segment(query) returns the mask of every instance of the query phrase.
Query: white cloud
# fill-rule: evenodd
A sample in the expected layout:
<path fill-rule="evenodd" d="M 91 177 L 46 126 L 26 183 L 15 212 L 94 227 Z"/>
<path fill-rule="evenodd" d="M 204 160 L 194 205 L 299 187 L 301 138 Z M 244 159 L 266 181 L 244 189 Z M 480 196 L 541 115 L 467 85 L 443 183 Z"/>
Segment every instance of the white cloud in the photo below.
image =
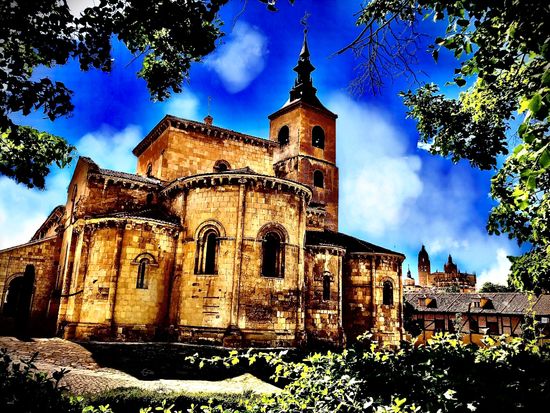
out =
<path fill-rule="evenodd" d="M 27 242 L 43 222 L 54 207 L 65 202 L 67 188 L 70 178 L 71 172 L 67 170 L 61 171 L 55 167 L 46 180 L 47 191 L 40 191 L 35 189 L 31 190 L 22 185 L 18 185 L 12 180 L 5 177 L 0 178 L 0 212 L 0 249 L 9 247 Z"/>
<path fill-rule="evenodd" d="M 69 7 L 70 11 L 75 17 L 79 17 L 82 12 L 88 7 L 91 7 L 97 5 L 96 1 L 92 0 L 67 0 L 67 3 Z"/>
<path fill-rule="evenodd" d="M 421 165 L 420 157 L 405 154 L 405 138 L 384 113 L 360 104 L 343 95 L 336 95 L 331 101 L 329 106 L 339 114 L 338 133 L 339 138 L 338 161 L 341 166 L 341 210 L 346 212 L 344 218 L 346 225 L 354 229 L 360 229 L 372 235 L 381 235 L 391 229 L 398 229 L 407 218 L 409 209 L 408 203 L 418 197 L 422 191 L 423 185 L 419 177 Z"/>
<path fill-rule="evenodd" d="M 478 280 L 478 287 L 480 287 L 486 282 L 490 282 L 503 285 L 507 285 L 507 281 L 511 266 L 511 262 L 506 257 L 510 255 L 505 249 L 499 248 L 496 253 L 496 260 L 494 266 L 484 271 L 479 275 Z"/>
<path fill-rule="evenodd" d="M 167 114 L 188 119 L 199 119 L 199 99 L 192 93 L 186 90 L 183 94 L 177 95 L 172 97 L 165 105 L 163 109 L 165 115 Z"/>
<path fill-rule="evenodd" d="M 100 167 L 104 168 L 133 173 L 136 167 L 136 159 L 131 151 L 143 137 L 140 128 L 134 125 L 130 125 L 121 131 L 115 131 L 108 127 L 104 127 L 98 131 L 86 134 L 79 141 L 76 145 L 79 156 L 87 156 L 94 160 Z"/>
<path fill-rule="evenodd" d="M 27 242 L 47 217 L 54 207 L 66 203 L 67 190 L 76 162 L 71 167 L 63 170 L 54 167 L 46 180 L 46 190 L 42 191 L 35 189 L 31 190 L 22 185 L 18 185 L 12 180 L 5 177 L 0 177 L 0 239 L 0 249 L 17 245 Z M 106 127 L 96 132 L 85 134 L 76 144 L 78 155 L 91 157 L 100 167 L 114 169 L 127 172 L 135 172 L 136 158 L 131 154 L 131 150 L 138 143 L 142 136 L 140 129 L 135 126 L 131 125 L 119 132 Z"/>
<path fill-rule="evenodd" d="M 240 20 L 236 24 L 226 43 L 219 46 L 214 54 L 205 61 L 206 66 L 214 70 L 218 75 L 227 90 L 232 93 L 236 93 L 244 89 L 261 73 L 265 66 L 265 56 L 267 53 L 267 38 L 256 28 Z"/>
<path fill-rule="evenodd" d="M 422 160 L 420 156 L 408 152 L 408 137 L 397 127 L 390 114 L 364 104 L 353 101 L 350 97 L 339 94 L 331 98 L 328 106 L 339 115 L 338 124 L 338 162 L 340 169 L 340 226 L 342 230 L 383 246 L 404 252 L 409 256 L 404 266 L 410 265 L 412 272 L 416 274 L 418 252 L 421 244 L 425 244 L 432 262 L 432 270 L 441 269 L 450 252 L 461 271 L 495 275 L 502 272 L 500 281 L 506 278 L 502 256 L 519 253 L 516 245 L 504 237 L 489 236 L 485 230 L 486 213 L 478 211 L 480 192 L 480 176 L 464 163 L 448 168 L 443 159 L 431 157 Z M 489 180 L 487 176 L 487 191 L 489 190 Z"/>

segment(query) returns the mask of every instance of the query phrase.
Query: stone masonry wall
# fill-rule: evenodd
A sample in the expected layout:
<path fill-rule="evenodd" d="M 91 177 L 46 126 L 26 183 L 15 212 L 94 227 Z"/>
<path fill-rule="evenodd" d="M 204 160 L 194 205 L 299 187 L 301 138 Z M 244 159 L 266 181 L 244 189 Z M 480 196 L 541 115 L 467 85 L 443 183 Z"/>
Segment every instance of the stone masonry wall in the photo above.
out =
<path fill-rule="evenodd" d="M 251 143 L 233 139 L 216 137 L 193 131 L 185 131 L 170 127 L 138 157 L 137 174 L 145 175 L 148 163 L 152 163 L 155 177 L 167 181 L 171 181 L 177 178 L 189 176 L 197 174 L 213 172 L 216 161 L 221 160 L 228 161 L 231 170 L 249 167 L 259 174 L 273 175 L 272 148 L 268 144 Z"/>
<path fill-rule="evenodd" d="M 374 337 L 382 345 L 398 345 L 402 336 L 401 315 L 402 294 L 401 277 L 401 265 L 400 258 L 387 255 L 369 255 L 353 254 L 345 261 L 344 280 L 344 326 L 348 339 L 353 341 L 361 334 L 369 330 L 373 333 Z M 383 305 L 383 284 L 387 279 L 393 283 L 393 305 Z"/>
<path fill-rule="evenodd" d="M 207 340 L 220 341 L 228 328 L 234 326 L 241 331 L 243 342 L 251 344 L 275 344 L 292 343 L 304 321 L 298 307 L 303 304 L 298 292 L 299 279 L 304 276 L 300 264 L 303 259 L 301 253 L 303 226 L 305 215 L 303 199 L 298 195 L 256 185 L 250 182 L 239 185 L 217 185 L 205 188 L 194 188 L 178 196 L 186 198 L 180 203 L 185 205 L 185 221 L 186 235 L 181 247 L 183 251 L 183 264 L 180 285 L 179 327 L 182 340 Z M 267 226 L 272 225 L 286 233 L 286 242 L 284 248 L 284 278 L 267 278 L 261 276 L 262 243 L 258 236 Z M 205 225 L 214 225 L 220 233 L 217 268 L 217 274 L 200 275 L 194 273 L 198 234 Z"/>
<path fill-rule="evenodd" d="M 74 269 L 70 275 L 70 296 L 65 317 L 62 321 L 67 324 L 65 335 L 69 338 L 115 337 L 119 339 L 153 338 L 157 332 L 157 328 L 167 321 L 170 281 L 174 260 L 175 244 L 174 233 L 171 227 L 145 221 L 128 219 L 119 221 L 91 220 L 86 223 L 78 235 Z M 139 263 L 140 258 L 148 258 L 150 263 L 146 268 L 145 288 L 136 288 Z"/>
<path fill-rule="evenodd" d="M 56 314 L 49 311 L 50 306 L 54 306 L 56 298 L 52 296 L 56 275 L 57 266 L 59 258 L 60 237 L 53 237 L 0 251 L 0 291 L 2 295 L 0 305 L 4 305 L 9 284 L 14 278 L 24 274 L 27 265 L 34 265 L 35 279 L 29 322 L 29 329 L 37 335 L 52 335 L 55 331 L 55 324 Z M 13 319 L 1 316 L 3 308 L 0 307 L 0 327 L 5 333 L 12 334 L 15 327 Z"/>
<path fill-rule="evenodd" d="M 305 302 L 306 308 L 306 328 L 309 343 L 323 342 L 335 345 L 343 344 L 342 316 L 341 309 L 342 292 L 341 288 L 342 272 L 342 263 L 343 249 L 318 247 L 308 247 L 306 254 L 305 266 L 306 294 Z M 325 277 L 329 277 L 330 281 L 328 298 L 325 295 L 324 287 Z"/>

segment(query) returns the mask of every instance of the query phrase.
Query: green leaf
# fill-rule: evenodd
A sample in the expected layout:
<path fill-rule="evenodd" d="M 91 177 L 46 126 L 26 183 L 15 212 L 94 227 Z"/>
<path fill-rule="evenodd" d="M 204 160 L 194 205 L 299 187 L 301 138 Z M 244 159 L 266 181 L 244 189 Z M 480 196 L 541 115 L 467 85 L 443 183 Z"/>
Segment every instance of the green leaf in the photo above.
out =
<path fill-rule="evenodd" d="M 531 174 L 527 180 L 526 185 L 527 188 L 532 191 L 536 189 L 536 174 Z"/>
<path fill-rule="evenodd" d="M 542 153 L 539 159 L 539 163 L 542 167 L 542 168 L 546 169 L 550 168 L 550 151 L 546 148 Z"/>
<path fill-rule="evenodd" d="M 436 49 L 437 50 L 433 50 L 432 55 L 433 58 L 436 63 L 438 61 L 439 51 Z"/>
<path fill-rule="evenodd" d="M 454 80 L 456 84 L 460 87 L 465 85 L 466 84 L 466 80 L 465 79 L 460 77 L 456 77 Z"/>
<path fill-rule="evenodd" d="M 535 114 L 540 110 L 542 103 L 542 99 L 540 94 L 536 93 L 531 99 L 528 106 L 529 110 L 534 114 Z"/>

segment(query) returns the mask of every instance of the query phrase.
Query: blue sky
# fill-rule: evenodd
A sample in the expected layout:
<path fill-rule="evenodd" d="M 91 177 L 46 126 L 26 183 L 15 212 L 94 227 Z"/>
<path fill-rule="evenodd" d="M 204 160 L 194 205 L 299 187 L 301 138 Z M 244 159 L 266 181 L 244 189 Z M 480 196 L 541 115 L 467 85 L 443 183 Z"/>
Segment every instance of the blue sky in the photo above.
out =
<path fill-rule="evenodd" d="M 454 166 L 449 160 L 433 156 L 418 147 L 414 121 L 405 119 L 405 108 L 397 92 L 411 86 L 402 79 L 389 80 L 378 95 L 351 96 L 347 88 L 357 74 L 354 69 L 358 63 L 350 52 L 336 57 L 332 55 L 352 40 L 360 30 L 355 24 L 354 14 L 359 10 L 360 0 L 334 1 L 297 0 L 293 7 L 281 0 L 278 13 L 270 13 L 257 1 L 232 0 L 222 11 L 225 36 L 217 50 L 202 63 L 193 66 L 190 81 L 183 92 L 162 103 L 152 103 L 144 82 L 135 76 L 140 66 L 122 45 L 114 41 L 114 71 L 109 74 L 93 71 L 82 73 L 74 62 L 62 67 L 38 70 L 37 75 L 64 82 L 74 93 L 75 110 L 72 116 L 51 122 L 38 113 L 25 118 L 15 115 L 17 121 L 63 136 L 77 147 L 79 154 L 92 157 L 101 167 L 134 172 L 136 163 L 131 150 L 166 113 L 200 121 L 208 114 L 208 97 L 211 97 L 211 112 L 215 125 L 267 138 L 269 125 L 267 116 L 282 106 L 287 99 L 295 74 L 292 69 L 296 63 L 302 40 L 301 20 L 306 10 L 310 13 L 309 43 L 314 70 L 313 78 L 319 97 L 326 107 L 340 116 L 337 122 L 337 162 L 340 169 L 340 231 L 407 254 L 404 272 L 409 264 L 416 278 L 417 256 L 421 244 L 425 244 L 432 261 L 432 270 L 441 269 L 450 252 L 461 270 L 478 273 L 479 281 L 504 282 L 509 266 L 506 256 L 520 253 L 516 243 L 504 237 L 489 237 L 484 228 L 492 202 L 488 194 L 492 172 L 473 170 L 465 161 Z M 26 242 L 54 207 L 65 202 L 67 186 L 75 164 L 64 170 L 53 169 L 45 191 L 29 190 L 3 177 L 0 181 L 0 249 Z M 455 60 L 443 54 L 437 66 L 428 54 L 419 49 L 419 68 L 428 74 L 421 80 L 442 82 L 452 76 Z M 73 0 L 68 2 L 76 13 L 94 0 Z M 459 93 L 449 86 L 445 91 L 451 95 Z"/>

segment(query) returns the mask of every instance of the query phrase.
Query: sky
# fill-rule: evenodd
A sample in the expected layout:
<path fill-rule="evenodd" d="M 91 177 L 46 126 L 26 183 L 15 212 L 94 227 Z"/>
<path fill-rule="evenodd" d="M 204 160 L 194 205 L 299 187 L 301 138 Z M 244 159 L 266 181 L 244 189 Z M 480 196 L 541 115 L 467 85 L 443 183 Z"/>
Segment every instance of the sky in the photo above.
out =
<path fill-rule="evenodd" d="M 410 266 L 412 275 L 417 279 L 417 255 L 423 243 L 430 255 L 433 270 L 442 269 L 450 253 L 461 271 L 477 273 L 479 286 L 486 281 L 505 283 L 510 264 L 506 256 L 521 254 L 517 244 L 503 236 L 488 236 L 485 227 L 489 212 L 494 203 L 489 196 L 490 180 L 493 172 L 472 169 L 466 161 L 455 164 L 445 158 L 433 156 L 419 146 L 414 120 L 406 119 L 406 109 L 397 93 L 415 86 L 403 78 L 389 79 L 378 94 L 366 93 L 360 96 L 349 93 L 350 82 L 358 75 L 356 68 L 359 62 L 351 53 L 335 56 L 335 52 L 350 43 L 361 30 L 354 22 L 361 3 L 357 0 L 324 1 L 296 0 L 294 6 L 280 0 L 278 13 L 268 12 L 263 4 L 255 0 L 232 0 L 221 11 L 225 36 L 213 53 L 192 67 L 190 81 L 181 93 L 164 102 L 152 102 L 143 81 L 135 76 L 141 65 L 117 40 L 113 39 L 114 70 L 109 75 L 99 71 L 81 72 L 75 62 L 49 69 L 39 68 L 35 74 L 62 82 L 74 92 L 73 101 L 75 108 L 72 116 L 51 122 L 39 113 L 25 117 L 15 113 L 14 120 L 64 137 L 76 147 L 79 155 L 91 157 L 103 168 L 135 173 L 136 161 L 130 150 L 167 114 L 200 121 L 210 112 L 216 125 L 267 139 L 269 130 L 268 116 L 284 105 L 295 77 L 294 67 L 301 47 L 303 31 L 300 21 L 306 12 L 310 13 L 308 39 L 314 71 L 312 77 L 320 99 L 327 108 L 337 114 L 337 164 L 340 170 L 340 231 L 406 254 L 403 272 Z M 53 168 L 46 182 L 46 191 L 30 190 L 4 177 L 0 177 L 0 249 L 27 242 L 53 208 L 65 203 L 68 184 L 76 162 L 70 166 L 62 170 Z M 452 76 L 456 61 L 442 53 L 436 65 L 428 53 L 420 48 L 418 72 L 422 81 L 443 83 Z M 77 14 L 95 0 L 68 0 L 72 12 Z M 444 92 L 455 97 L 459 91 L 447 86 Z"/>

